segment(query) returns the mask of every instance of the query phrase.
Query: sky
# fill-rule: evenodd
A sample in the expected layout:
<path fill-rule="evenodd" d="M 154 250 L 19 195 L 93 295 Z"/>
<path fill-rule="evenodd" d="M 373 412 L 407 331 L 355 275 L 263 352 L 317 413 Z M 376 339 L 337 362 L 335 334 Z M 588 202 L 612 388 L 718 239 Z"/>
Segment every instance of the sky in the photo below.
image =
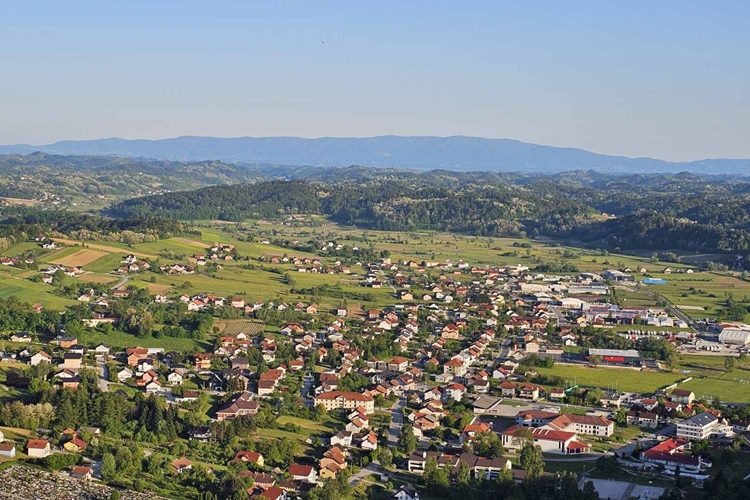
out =
<path fill-rule="evenodd" d="M 222 1 L 0 1 L 0 144 L 45 144 L 59 140 L 113 137 L 154 139 L 188 135 L 227 137 L 249 136 L 356 137 L 383 135 L 462 135 L 516 139 L 533 143 L 582 148 L 601 153 L 682 161 L 706 158 L 750 158 L 750 2 L 635 1 L 563 1 L 505 2 L 498 0 L 452 1 Z"/>

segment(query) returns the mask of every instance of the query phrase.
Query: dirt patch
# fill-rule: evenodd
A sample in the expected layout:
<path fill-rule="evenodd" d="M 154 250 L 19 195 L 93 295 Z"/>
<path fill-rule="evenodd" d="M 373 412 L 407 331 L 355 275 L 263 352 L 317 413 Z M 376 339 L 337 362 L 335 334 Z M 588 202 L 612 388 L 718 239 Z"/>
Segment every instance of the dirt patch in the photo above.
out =
<path fill-rule="evenodd" d="M 158 256 L 151 254 L 135 251 L 128 249 L 124 249 L 102 244 L 92 243 L 85 242 L 87 248 L 99 250 L 110 253 L 119 253 L 124 255 L 131 254 L 144 258 L 156 259 Z M 53 238 L 54 241 L 72 246 L 81 244 L 82 242 L 63 238 Z"/>
<path fill-rule="evenodd" d="M 77 278 L 81 281 L 95 283 L 100 283 L 105 284 L 113 282 L 118 279 L 113 277 L 107 276 L 102 276 L 90 274 L 86 274 Z"/>
<path fill-rule="evenodd" d="M 84 266 L 108 254 L 107 252 L 89 249 L 83 249 L 65 257 L 52 261 L 53 264 L 58 264 L 68 266 Z"/>
<path fill-rule="evenodd" d="M 186 238 L 179 237 L 175 237 L 170 239 L 173 241 L 193 246 L 206 249 L 211 247 L 213 245 L 206 243 Z"/>
<path fill-rule="evenodd" d="M 18 435 L 25 436 L 31 436 L 31 431 L 26 429 L 13 427 L 2 426 L 1 428 L 0 426 L 0 431 L 7 432 L 5 433 L 10 432 Z"/>
<path fill-rule="evenodd" d="M 154 294 L 164 293 L 165 292 L 171 289 L 170 285 L 150 283 L 147 286 L 149 293 Z"/>
<path fill-rule="evenodd" d="M 360 305 L 350 305 L 347 307 L 347 311 L 348 317 L 353 318 L 364 318 L 365 314 L 365 312 Z"/>
<path fill-rule="evenodd" d="M 16 206 L 34 206 L 40 203 L 39 201 L 30 199 L 10 198 L 6 197 L 2 199 L 6 204 Z"/>

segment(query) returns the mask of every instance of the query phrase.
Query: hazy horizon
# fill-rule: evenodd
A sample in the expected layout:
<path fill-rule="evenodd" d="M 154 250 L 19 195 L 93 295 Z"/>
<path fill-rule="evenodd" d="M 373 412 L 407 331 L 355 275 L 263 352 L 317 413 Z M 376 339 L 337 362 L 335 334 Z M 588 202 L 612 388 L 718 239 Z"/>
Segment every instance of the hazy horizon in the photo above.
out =
<path fill-rule="evenodd" d="M 747 158 L 741 157 L 734 158 L 726 157 L 705 157 L 682 160 L 671 160 L 650 156 L 622 155 L 582 148 L 572 147 L 560 144 L 539 144 L 514 138 L 504 137 L 488 137 L 457 135 L 436 136 L 432 135 L 412 135 L 382 134 L 374 136 L 341 136 L 337 137 L 331 136 L 306 137 L 286 135 L 270 136 L 230 136 L 222 137 L 218 136 L 185 134 L 179 136 L 150 138 L 136 137 L 132 138 L 120 137 L 98 137 L 86 139 L 61 139 L 45 143 L 32 144 L 28 143 L 0 144 L 0 147 L 7 146 L 15 146 L 44 147 L 59 143 L 115 140 L 138 141 L 160 141 L 183 138 L 233 139 L 267 139 L 286 138 L 311 140 L 322 139 L 373 139 L 382 137 L 423 138 L 446 138 L 457 137 L 475 139 L 500 140 L 507 140 L 556 148 L 582 150 L 600 155 L 611 156 L 619 156 L 632 159 L 649 159 L 666 161 L 674 163 L 686 163 L 704 160 L 743 160 L 750 159 L 750 154 Z"/>
<path fill-rule="evenodd" d="M 289 3 L 172 1 L 82 5 L 20 3 L 6 9 L 0 23 L 0 53 L 5 75 L 0 103 L 0 144 L 48 144 L 62 140 L 88 140 L 97 138 L 160 139 L 184 136 L 219 137 L 286 137 L 463 136 L 508 139 L 626 157 L 686 161 L 708 158 L 750 159 L 750 93 L 746 89 L 750 67 L 741 63 L 750 44 L 746 21 L 750 16 L 750 4 L 730 1 L 703 5 L 638 1 L 619 5 L 590 2 L 510 4 L 481 0 L 468 5 L 445 2 L 382 2 L 374 5 L 345 2 Z"/>

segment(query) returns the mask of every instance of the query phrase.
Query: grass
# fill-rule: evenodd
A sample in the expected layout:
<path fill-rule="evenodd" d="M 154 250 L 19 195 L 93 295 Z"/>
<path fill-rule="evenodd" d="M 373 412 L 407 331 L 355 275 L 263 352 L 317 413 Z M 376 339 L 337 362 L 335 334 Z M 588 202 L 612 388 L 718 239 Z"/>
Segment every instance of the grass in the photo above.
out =
<path fill-rule="evenodd" d="M 255 436 L 259 439 L 272 438 L 285 438 L 289 439 L 298 440 L 304 443 L 307 439 L 308 436 L 302 433 L 291 432 L 283 430 L 277 429 L 270 429 L 264 428 L 259 430 Z"/>
<path fill-rule="evenodd" d="M 557 460 L 555 461 L 546 461 L 544 467 L 544 471 L 550 473 L 555 473 L 568 471 L 573 473 L 580 474 L 586 471 L 591 471 L 595 466 L 594 462 Z M 557 454 L 555 458 L 560 457 Z"/>
<path fill-rule="evenodd" d="M 78 337 L 81 344 L 94 346 L 103 343 L 113 348 L 124 348 L 137 346 L 146 347 L 162 347 L 168 351 L 173 350 L 181 352 L 191 352 L 196 346 L 204 350 L 211 351 L 213 343 L 209 341 L 201 342 L 192 339 L 182 338 L 164 337 L 157 339 L 151 336 L 142 338 L 120 331 L 114 330 L 109 333 L 105 334 L 98 330 L 94 330 L 88 329 Z"/>
<path fill-rule="evenodd" d="M 67 306 L 72 305 L 75 301 L 53 294 L 54 289 L 51 286 L 26 280 L 10 277 L 0 276 L 0 297 L 5 298 L 14 296 L 22 301 L 32 303 L 41 303 L 44 307 L 54 309 L 60 310 Z"/>
<path fill-rule="evenodd" d="M 569 381 L 570 385 L 577 384 L 582 386 L 597 387 L 604 389 L 613 388 L 627 392 L 652 392 L 658 388 L 669 385 L 685 377 L 676 373 L 652 372 L 639 371 L 626 369 L 606 368 L 593 368 L 581 366 L 557 364 L 551 368 L 536 367 L 535 369 L 542 375 L 557 376 Z"/>
<path fill-rule="evenodd" d="M 322 423 L 315 422 L 311 420 L 290 416 L 281 416 L 275 421 L 278 425 L 282 426 L 289 423 L 299 426 L 301 429 L 300 434 L 317 435 L 331 433 L 333 429 Z M 263 433 L 265 433 L 264 429 Z"/>

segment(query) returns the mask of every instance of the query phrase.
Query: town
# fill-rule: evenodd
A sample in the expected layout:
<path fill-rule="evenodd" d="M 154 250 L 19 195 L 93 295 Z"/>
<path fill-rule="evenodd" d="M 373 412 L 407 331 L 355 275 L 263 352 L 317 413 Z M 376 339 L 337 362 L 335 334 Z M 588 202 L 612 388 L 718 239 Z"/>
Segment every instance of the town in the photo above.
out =
<path fill-rule="evenodd" d="M 667 300 L 632 306 L 623 297 L 648 296 L 674 276 L 694 277 L 705 273 L 692 266 L 635 268 L 543 271 L 516 252 L 518 262 L 495 266 L 473 264 L 467 259 L 396 259 L 387 252 L 342 241 L 318 241 L 295 257 L 300 240 L 253 242 L 249 257 L 242 242 L 205 244 L 185 237 L 175 244 L 206 249 L 182 255 L 167 253 L 168 261 L 98 245 L 85 248 L 41 235 L 33 243 L 49 255 L 24 247 L 26 253 L 8 257 L 10 267 L 34 257 L 41 260 L 39 275 L 28 272 L 31 261 L 17 271 L 68 296 L 63 315 L 44 306 L 5 299 L 7 339 L 1 358 L 8 398 L 0 410 L 3 433 L 0 457 L 12 472 L 27 460 L 75 480 L 182 498 L 341 498 L 354 495 L 405 500 L 448 495 L 453 487 L 468 494 L 476 489 L 505 490 L 534 481 L 553 484 L 556 473 L 566 473 L 583 490 L 604 498 L 655 498 L 674 488 L 697 487 L 712 479 L 716 463 L 742 459 L 740 469 L 750 473 L 750 460 L 743 459 L 750 419 L 738 391 L 749 389 L 740 381 L 710 380 L 689 360 L 714 361 L 729 372 L 744 364 L 750 332 L 748 325 L 691 317 Z M 211 287 L 163 286 L 161 280 L 182 279 L 204 284 L 207 273 L 255 273 L 265 265 L 298 298 L 254 293 L 221 294 Z"/>

